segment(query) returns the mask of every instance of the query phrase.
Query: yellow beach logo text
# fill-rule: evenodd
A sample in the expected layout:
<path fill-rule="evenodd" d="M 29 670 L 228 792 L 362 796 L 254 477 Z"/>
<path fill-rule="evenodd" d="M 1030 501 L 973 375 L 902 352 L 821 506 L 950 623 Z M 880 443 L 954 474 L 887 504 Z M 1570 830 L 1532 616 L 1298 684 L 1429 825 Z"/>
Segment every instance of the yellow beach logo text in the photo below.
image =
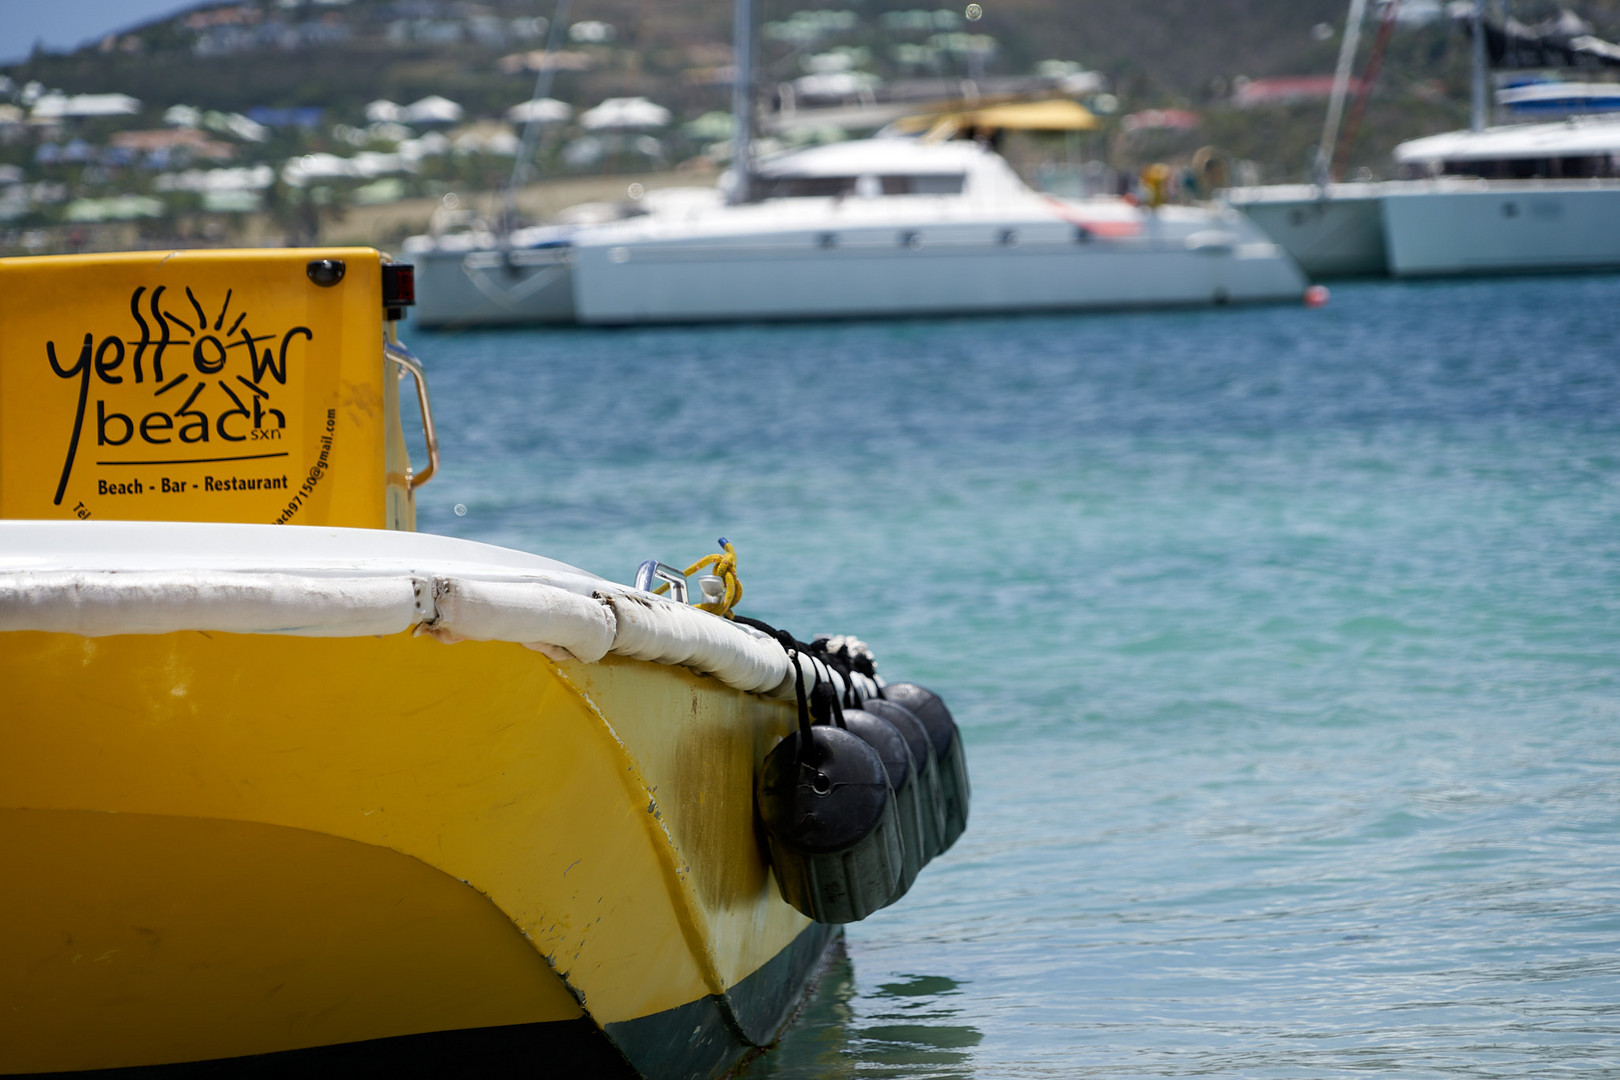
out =
<path fill-rule="evenodd" d="M 124 334 L 83 331 L 81 340 L 60 350 L 54 340 L 45 343 L 45 358 L 55 376 L 75 386 L 77 399 L 71 431 L 67 436 L 53 504 L 60 505 L 76 465 L 92 454 L 96 466 L 120 468 L 261 462 L 289 456 L 280 443 L 288 434 L 285 408 L 289 368 L 315 340 L 312 329 L 300 325 L 257 334 L 250 311 L 232 309 L 233 291 L 226 287 L 219 296 L 185 286 L 181 300 L 165 287 L 138 286 L 130 293 L 129 313 L 134 326 Z M 253 487 L 284 487 L 285 479 L 252 481 Z M 190 487 L 215 489 L 212 476 L 190 482 Z M 238 490 L 249 481 L 232 478 L 219 490 Z M 99 485 L 116 490 L 122 481 L 102 479 Z"/>

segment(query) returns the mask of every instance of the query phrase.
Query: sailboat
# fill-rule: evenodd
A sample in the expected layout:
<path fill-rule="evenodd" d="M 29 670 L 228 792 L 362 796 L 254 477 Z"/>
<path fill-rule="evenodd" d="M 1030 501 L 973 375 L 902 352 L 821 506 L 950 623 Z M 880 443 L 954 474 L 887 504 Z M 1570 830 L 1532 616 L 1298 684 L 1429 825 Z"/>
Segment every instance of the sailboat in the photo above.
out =
<path fill-rule="evenodd" d="M 1329 170 L 1348 74 L 1365 0 L 1353 0 L 1318 162 L 1316 183 L 1233 188 L 1223 195 L 1291 253 L 1312 277 L 1387 276 L 1408 277 L 1620 268 L 1620 119 L 1600 112 L 1613 97 L 1599 84 L 1542 83 L 1502 89 L 1495 97 L 1510 110 L 1544 112 L 1556 106 L 1571 112 L 1564 120 L 1490 125 L 1487 92 L 1487 47 L 1500 66 L 1513 67 L 1512 40 L 1485 19 L 1482 0 L 1476 0 L 1472 20 L 1472 123 L 1469 129 L 1411 140 L 1395 147 L 1394 158 L 1403 180 L 1357 183 L 1335 182 Z M 1620 49 L 1585 34 L 1572 46 L 1566 35 L 1553 42 L 1534 41 L 1535 65 L 1576 62 L 1620 66 Z M 1387 4 L 1374 61 L 1393 26 L 1396 3 Z"/>
<path fill-rule="evenodd" d="M 1014 129 L 1081 130 L 1098 123 L 1079 104 L 1065 101 L 940 108 L 923 130 L 806 149 L 755 160 L 751 78 L 735 82 L 733 168 L 716 191 L 652 201 L 624 220 L 566 230 L 543 230 L 498 248 L 474 241 L 412 240 L 406 249 L 423 267 L 418 323 L 428 326 L 569 322 L 591 325 L 900 316 L 1123 308 L 1298 300 L 1307 284 L 1290 257 L 1241 214 L 1222 206 L 1141 206 L 1114 198 L 1062 199 L 1032 191 L 988 144 L 965 136 Z M 736 4 L 737 71 L 752 72 L 751 3 Z"/>
<path fill-rule="evenodd" d="M 516 196 L 528 179 L 542 127 L 552 119 L 541 105 L 547 103 L 556 68 L 553 62 L 571 9 L 571 0 L 557 0 L 529 103 L 519 107 L 525 121 L 511 177 L 503 190 L 501 212 L 493 223 L 474 221 L 469 227 L 408 237 L 402 250 L 412 261 L 421 299 L 413 320 L 420 326 L 485 326 L 573 322 L 571 229 L 555 226 L 519 226 Z"/>

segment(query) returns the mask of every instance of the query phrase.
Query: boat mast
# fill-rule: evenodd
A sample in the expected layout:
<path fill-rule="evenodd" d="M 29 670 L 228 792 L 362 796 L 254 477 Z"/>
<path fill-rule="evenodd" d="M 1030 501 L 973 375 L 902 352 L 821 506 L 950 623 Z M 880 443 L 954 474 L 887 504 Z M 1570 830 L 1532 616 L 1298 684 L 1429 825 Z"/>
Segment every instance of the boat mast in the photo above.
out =
<path fill-rule="evenodd" d="M 554 76 L 556 54 L 561 32 L 565 26 L 571 0 L 558 0 L 548 32 L 547 39 L 529 104 L 530 110 L 526 119 L 512 175 L 504 193 L 499 232 L 503 242 L 516 225 L 516 193 L 527 181 L 535 149 L 536 138 L 540 124 L 535 113 L 536 103 L 548 97 Z"/>
<path fill-rule="evenodd" d="M 1330 179 L 1330 171 L 1351 70 L 1359 40 L 1360 29 L 1366 6 L 1366 0 L 1351 0 L 1346 26 L 1337 63 L 1329 106 L 1321 141 L 1318 148 L 1313 168 L 1313 178 L 1318 187 L 1325 188 Z"/>
<path fill-rule="evenodd" d="M 1381 22 L 1361 78 L 1361 85 L 1351 106 L 1333 155 L 1329 179 L 1336 180 L 1341 176 L 1357 136 L 1368 102 L 1381 70 L 1382 61 L 1394 30 L 1401 0 L 1386 0 Z"/>
<path fill-rule="evenodd" d="M 1472 47 L 1471 70 L 1472 106 L 1470 130 L 1476 132 L 1482 131 L 1487 126 L 1486 77 L 1484 22 L 1484 0 L 1474 0 L 1472 15 Z"/>
<path fill-rule="evenodd" d="M 733 33 L 734 49 L 732 111 L 734 128 L 732 158 L 735 183 L 729 199 L 734 203 L 752 202 L 753 188 L 751 149 L 753 122 L 752 96 L 754 67 L 753 56 L 752 0 L 735 0 Z"/>

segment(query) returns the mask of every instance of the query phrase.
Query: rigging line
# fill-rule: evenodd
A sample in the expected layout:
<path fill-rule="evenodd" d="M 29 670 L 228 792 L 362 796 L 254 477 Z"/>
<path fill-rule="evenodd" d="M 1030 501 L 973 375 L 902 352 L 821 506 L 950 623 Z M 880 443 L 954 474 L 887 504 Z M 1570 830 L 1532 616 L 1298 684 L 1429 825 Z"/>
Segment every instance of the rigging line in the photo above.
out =
<path fill-rule="evenodd" d="M 539 122 L 534 110 L 535 103 L 549 96 L 555 73 L 555 57 L 562 29 L 567 19 L 572 0 L 558 0 L 553 16 L 530 101 L 530 111 L 525 123 L 512 175 L 504 195 L 500 231 L 503 247 L 515 223 L 517 191 L 526 183 L 532 156 L 535 152 Z"/>
<path fill-rule="evenodd" d="M 1395 27 L 1400 0 L 1388 0 L 1375 40 L 1362 76 L 1362 81 L 1339 138 L 1329 170 L 1329 180 L 1338 179 L 1345 167 L 1359 131 L 1371 93 L 1381 71 L 1383 59 Z"/>
<path fill-rule="evenodd" d="M 753 0 L 735 0 L 733 13 L 732 148 L 732 171 L 736 181 L 727 201 L 741 203 L 753 202 L 753 141 L 755 122 L 755 43 L 753 25 Z"/>
<path fill-rule="evenodd" d="M 1358 42 L 1367 0 L 1351 0 L 1334 79 L 1332 91 L 1321 140 L 1315 158 L 1313 179 L 1320 186 L 1326 185 L 1331 164 L 1331 158 L 1336 145 L 1345 96 Z"/>

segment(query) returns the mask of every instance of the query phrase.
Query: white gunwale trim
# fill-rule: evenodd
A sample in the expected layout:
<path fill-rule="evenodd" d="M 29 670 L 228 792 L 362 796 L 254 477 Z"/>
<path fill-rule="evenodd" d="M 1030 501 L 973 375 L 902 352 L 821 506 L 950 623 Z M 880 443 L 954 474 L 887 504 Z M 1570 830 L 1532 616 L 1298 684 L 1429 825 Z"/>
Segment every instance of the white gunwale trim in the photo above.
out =
<path fill-rule="evenodd" d="M 689 668 L 743 691 L 790 699 L 795 695 L 791 664 L 781 644 L 753 628 L 527 553 L 444 537 L 372 530 L 152 522 L 0 522 L 0 632 L 39 631 L 95 636 L 203 631 L 326 637 L 385 635 L 413 629 L 447 643 L 466 640 L 518 642 L 560 661 L 596 662 L 609 653 Z M 808 677 L 831 681 L 842 692 L 842 678 L 819 662 L 800 657 Z M 859 676 L 856 690 L 864 698 L 876 692 L 875 684 Z"/>

